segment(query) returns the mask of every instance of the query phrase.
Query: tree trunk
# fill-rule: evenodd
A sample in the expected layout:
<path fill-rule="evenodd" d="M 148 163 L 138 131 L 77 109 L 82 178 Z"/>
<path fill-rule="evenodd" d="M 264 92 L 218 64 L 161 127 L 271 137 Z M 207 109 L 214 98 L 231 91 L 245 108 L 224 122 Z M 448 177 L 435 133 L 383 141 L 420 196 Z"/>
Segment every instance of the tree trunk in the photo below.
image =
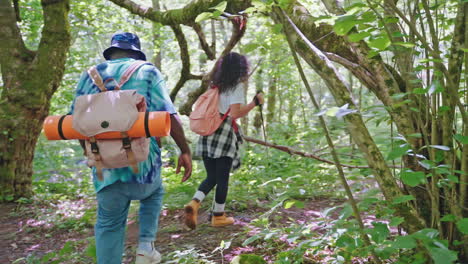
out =
<path fill-rule="evenodd" d="M 3 36 L 0 46 L 0 62 L 4 86 L 2 91 L 0 105 L 0 199 L 9 200 L 21 197 L 29 197 L 32 193 L 32 162 L 34 155 L 34 148 L 41 130 L 43 121 L 48 114 L 51 97 L 58 87 L 63 76 L 67 52 L 70 46 L 70 37 L 68 21 L 69 0 L 41 0 L 44 16 L 44 25 L 38 51 L 30 51 L 24 45 L 20 31 L 15 19 L 12 1 L 0 1 L 0 26 Z"/>

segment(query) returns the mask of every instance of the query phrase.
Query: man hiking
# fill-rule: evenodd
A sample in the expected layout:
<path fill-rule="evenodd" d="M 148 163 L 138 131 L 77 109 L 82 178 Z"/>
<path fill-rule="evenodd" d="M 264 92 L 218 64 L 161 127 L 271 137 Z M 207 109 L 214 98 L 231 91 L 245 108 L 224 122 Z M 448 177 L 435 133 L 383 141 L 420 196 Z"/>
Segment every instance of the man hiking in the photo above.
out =
<path fill-rule="evenodd" d="M 153 244 L 155 240 L 164 191 L 161 178 L 161 153 L 156 139 L 152 136 L 149 141 L 149 153 L 147 159 L 139 163 L 136 171 L 130 167 L 114 168 L 110 169 L 93 167 L 92 171 L 98 205 L 95 232 L 97 259 L 98 264 L 121 264 L 124 247 L 126 222 L 131 200 L 140 200 L 139 219 L 139 242 L 137 250 L 136 263 L 141 264 L 159 263 L 161 259 L 160 253 L 155 249 Z M 184 170 L 182 182 L 186 181 L 191 175 L 192 170 L 191 153 L 185 138 L 184 132 L 180 123 L 174 107 L 166 91 L 164 80 L 156 67 L 149 63 L 135 63 L 139 61 L 146 61 L 146 55 L 141 51 L 139 38 L 135 34 L 129 33 L 116 33 L 111 40 L 111 46 L 104 51 L 103 56 L 107 61 L 96 66 L 92 71 L 84 72 L 78 84 L 75 99 L 71 108 L 72 115 L 74 110 L 77 96 L 96 94 L 102 90 L 111 91 L 115 89 L 128 90 L 134 90 L 145 99 L 138 104 L 146 102 L 146 111 L 168 111 L 171 116 L 171 136 L 175 141 L 181 152 L 178 160 L 177 174 L 183 166 Z M 127 75 L 130 66 L 136 68 L 126 82 L 121 87 L 115 83 L 122 79 L 122 75 Z M 96 85 L 96 74 L 103 80 Z"/>

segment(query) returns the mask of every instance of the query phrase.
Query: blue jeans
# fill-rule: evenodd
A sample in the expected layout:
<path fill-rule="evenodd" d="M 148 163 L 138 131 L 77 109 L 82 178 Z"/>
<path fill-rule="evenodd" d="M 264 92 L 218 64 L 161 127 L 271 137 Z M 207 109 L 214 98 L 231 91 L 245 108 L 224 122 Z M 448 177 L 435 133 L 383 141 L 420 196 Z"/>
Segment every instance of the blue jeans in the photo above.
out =
<path fill-rule="evenodd" d="M 122 256 L 124 248 L 125 237 L 125 233 L 128 211 L 131 200 L 140 200 L 139 221 L 139 242 L 152 242 L 155 240 L 164 191 L 162 184 L 161 177 L 157 181 L 151 184 L 127 183 L 123 183 L 119 181 L 104 188 L 97 193 L 98 208 L 97 217 L 97 221 L 95 227 L 95 232 L 97 260 L 98 264 L 121 264 Z"/>

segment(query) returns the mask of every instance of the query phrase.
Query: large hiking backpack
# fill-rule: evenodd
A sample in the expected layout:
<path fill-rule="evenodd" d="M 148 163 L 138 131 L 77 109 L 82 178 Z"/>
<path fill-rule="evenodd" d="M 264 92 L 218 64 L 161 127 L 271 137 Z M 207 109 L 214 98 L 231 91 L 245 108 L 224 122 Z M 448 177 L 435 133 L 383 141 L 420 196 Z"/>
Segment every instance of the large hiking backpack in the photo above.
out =
<path fill-rule="evenodd" d="M 149 138 L 129 138 L 127 132 L 138 118 L 138 112 L 146 112 L 146 99 L 135 90 L 120 90 L 139 67 L 148 62 L 142 61 L 136 61 L 125 71 L 118 83 L 113 90 L 107 90 L 101 77 L 95 66 L 89 69 L 88 73 L 94 84 L 100 89 L 100 93 L 79 96 L 76 100 L 73 116 L 73 128 L 90 139 L 85 141 L 86 150 L 85 151 L 88 159 L 88 166 L 96 168 L 98 180 L 103 181 L 102 172 L 102 168 L 120 168 L 130 166 L 134 173 L 139 173 L 138 162 L 144 161 L 148 158 L 149 150 Z M 117 131 L 121 132 L 121 139 L 113 139 L 97 140 L 94 136 L 98 134 L 112 131 Z M 112 78 L 108 78 L 105 83 L 112 81 L 117 82 Z"/>
<path fill-rule="evenodd" d="M 218 129 L 221 124 L 227 117 L 230 111 L 230 108 L 221 118 L 219 111 L 219 91 L 218 87 L 213 85 L 204 93 L 198 98 L 194 104 L 194 109 L 191 113 L 189 117 L 190 125 L 191 130 L 196 133 L 202 136 L 207 136 L 212 134 Z"/>

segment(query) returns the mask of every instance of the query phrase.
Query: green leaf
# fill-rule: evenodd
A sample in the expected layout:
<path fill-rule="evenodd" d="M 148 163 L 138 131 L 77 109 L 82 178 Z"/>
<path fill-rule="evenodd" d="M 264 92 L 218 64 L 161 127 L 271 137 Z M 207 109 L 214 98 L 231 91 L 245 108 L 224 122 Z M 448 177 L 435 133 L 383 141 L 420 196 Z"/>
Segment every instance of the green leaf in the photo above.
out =
<path fill-rule="evenodd" d="M 406 42 L 396 42 L 392 43 L 395 45 L 402 46 L 408 48 L 412 48 L 416 45 L 415 44 Z"/>
<path fill-rule="evenodd" d="M 213 14 L 209 12 L 204 12 L 200 14 L 196 17 L 195 22 L 198 23 L 200 22 L 211 18 Z"/>
<path fill-rule="evenodd" d="M 354 15 L 343 15 L 338 18 L 333 26 L 333 29 L 337 35 L 346 35 L 358 22 L 358 18 Z"/>
<path fill-rule="evenodd" d="M 92 239 L 89 244 L 85 250 L 86 257 L 87 256 L 88 256 L 94 259 L 95 261 L 97 257 L 96 254 L 96 248 L 95 241 L 96 240 Z"/>
<path fill-rule="evenodd" d="M 221 12 L 224 12 L 227 6 L 227 1 L 223 1 L 221 2 L 217 5 L 215 7 L 211 7 L 210 10 L 217 10 Z"/>
<path fill-rule="evenodd" d="M 413 134 L 409 134 L 408 137 L 421 138 L 422 138 L 422 134 L 420 133 L 415 133 Z"/>
<path fill-rule="evenodd" d="M 402 146 L 404 147 L 398 147 L 394 148 L 389 154 L 388 153 L 387 160 L 393 160 L 402 156 L 406 154 L 409 149 L 409 146 L 407 145 Z"/>
<path fill-rule="evenodd" d="M 393 200 L 392 204 L 399 204 L 407 202 L 411 200 L 415 200 L 415 197 L 411 195 L 404 195 L 397 197 Z"/>
<path fill-rule="evenodd" d="M 258 43 L 249 43 L 245 45 L 243 51 L 245 53 L 249 53 L 255 50 L 259 47 Z"/>
<path fill-rule="evenodd" d="M 404 218 L 400 217 L 392 217 L 389 224 L 391 226 L 397 226 L 404 222 Z"/>
<path fill-rule="evenodd" d="M 449 151 L 450 149 L 449 147 L 442 145 L 429 145 L 429 147 L 430 147 L 441 150 L 445 151 Z"/>
<path fill-rule="evenodd" d="M 402 249 L 411 249 L 416 247 L 417 245 L 416 240 L 410 236 L 397 236 L 393 244 L 396 247 Z"/>
<path fill-rule="evenodd" d="M 457 183 L 459 183 L 459 178 L 456 176 L 452 174 L 448 174 L 450 175 L 447 175 L 447 179 L 452 182 Z"/>
<path fill-rule="evenodd" d="M 223 12 L 219 11 L 220 10 L 215 10 L 213 13 L 211 18 L 216 18 L 220 17 Z"/>
<path fill-rule="evenodd" d="M 339 219 L 346 219 L 352 215 L 353 213 L 353 212 L 352 208 L 350 204 L 346 203 L 340 213 Z"/>
<path fill-rule="evenodd" d="M 422 88 L 415 88 L 413 91 L 414 94 L 424 94 L 428 91 L 426 89 Z"/>
<path fill-rule="evenodd" d="M 367 56 L 367 58 L 372 58 L 380 54 L 378 53 L 380 52 L 373 50 L 369 51 L 369 52 Z"/>
<path fill-rule="evenodd" d="M 278 2 L 280 7 L 284 9 L 286 9 L 290 3 L 292 1 L 290 0 L 279 0 Z"/>
<path fill-rule="evenodd" d="M 358 33 L 354 33 L 349 35 L 348 38 L 351 42 L 358 42 L 365 38 L 369 36 L 371 36 L 372 35 L 368 32 L 360 32 Z"/>
<path fill-rule="evenodd" d="M 351 250 L 355 249 L 357 245 L 356 245 L 355 241 L 350 235 L 345 233 L 337 239 L 336 244 L 337 247 L 346 248 L 350 249 Z"/>
<path fill-rule="evenodd" d="M 260 238 L 260 235 L 256 234 L 258 235 L 255 235 L 249 238 L 242 243 L 242 246 L 245 246 L 251 243 Z"/>
<path fill-rule="evenodd" d="M 275 24 L 273 27 L 273 33 L 278 34 L 282 33 L 283 25 L 284 24 Z"/>
<path fill-rule="evenodd" d="M 396 93 L 390 96 L 394 99 L 397 100 L 398 100 L 403 98 L 409 93 Z"/>
<path fill-rule="evenodd" d="M 390 233 L 390 232 L 386 224 L 377 222 L 373 222 L 372 224 L 374 227 L 373 229 L 369 229 L 369 232 L 371 235 L 372 240 L 376 242 L 377 243 L 381 243 L 387 238 Z"/>
<path fill-rule="evenodd" d="M 284 208 L 287 209 L 291 208 L 295 203 L 297 201 L 292 200 L 290 201 L 286 201 L 284 204 Z"/>
<path fill-rule="evenodd" d="M 73 251 L 73 247 L 71 241 L 67 241 L 69 242 L 66 242 L 61 250 L 60 249 L 59 255 L 62 256 L 63 256 L 72 252 Z"/>
<path fill-rule="evenodd" d="M 460 134 L 456 134 L 455 136 L 454 134 L 454 138 L 458 141 L 463 144 L 468 144 L 468 136 L 464 136 Z"/>
<path fill-rule="evenodd" d="M 456 221 L 456 217 L 454 215 L 450 214 L 449 214 L 447 215 L 446 215 L 439 220 L 442 222 L 452 222 Z"/>
<path fill-rule="evenodd" d="M 450 110 L 451 108 L 448 106 L 444 106 L 446 105 L 439 107 L 438 112 L 439 115 L 443 114 L 445 112 Z"/>
<path fill-rule="evenodd" d="M 456 225 L 459 230 L 464 234 L 467 235 L 468 233 L 468 218 L 464 218 L 456 222 Z"/>
<path fill-rule="evenodd" d="M 389 38 L 385 36 L 381 37 L 379 37 L 369 41 L 369 46 L 375 48 L 379 50 L 385 50 L 391 43 Z"/>
<path fill-rule="evenodd" d="M 422 183 L 424 183 L 425 177 L 425 176 L 424 172 L 419 171 L 415 172 L 410 170 L 405 170 L 401 172 L 400 176 L 403 183 L 412 187 L 414 187 Z"/>
<path fill-rule="evenodd" d="M 455 260 L 457 260 L 457 253 L 454 251 L 452 251 L 447 248 L 440 248 L 434 247 L 429 249 L 429 252 L 435 264 L 447 264 L 454 263 Z"/>

